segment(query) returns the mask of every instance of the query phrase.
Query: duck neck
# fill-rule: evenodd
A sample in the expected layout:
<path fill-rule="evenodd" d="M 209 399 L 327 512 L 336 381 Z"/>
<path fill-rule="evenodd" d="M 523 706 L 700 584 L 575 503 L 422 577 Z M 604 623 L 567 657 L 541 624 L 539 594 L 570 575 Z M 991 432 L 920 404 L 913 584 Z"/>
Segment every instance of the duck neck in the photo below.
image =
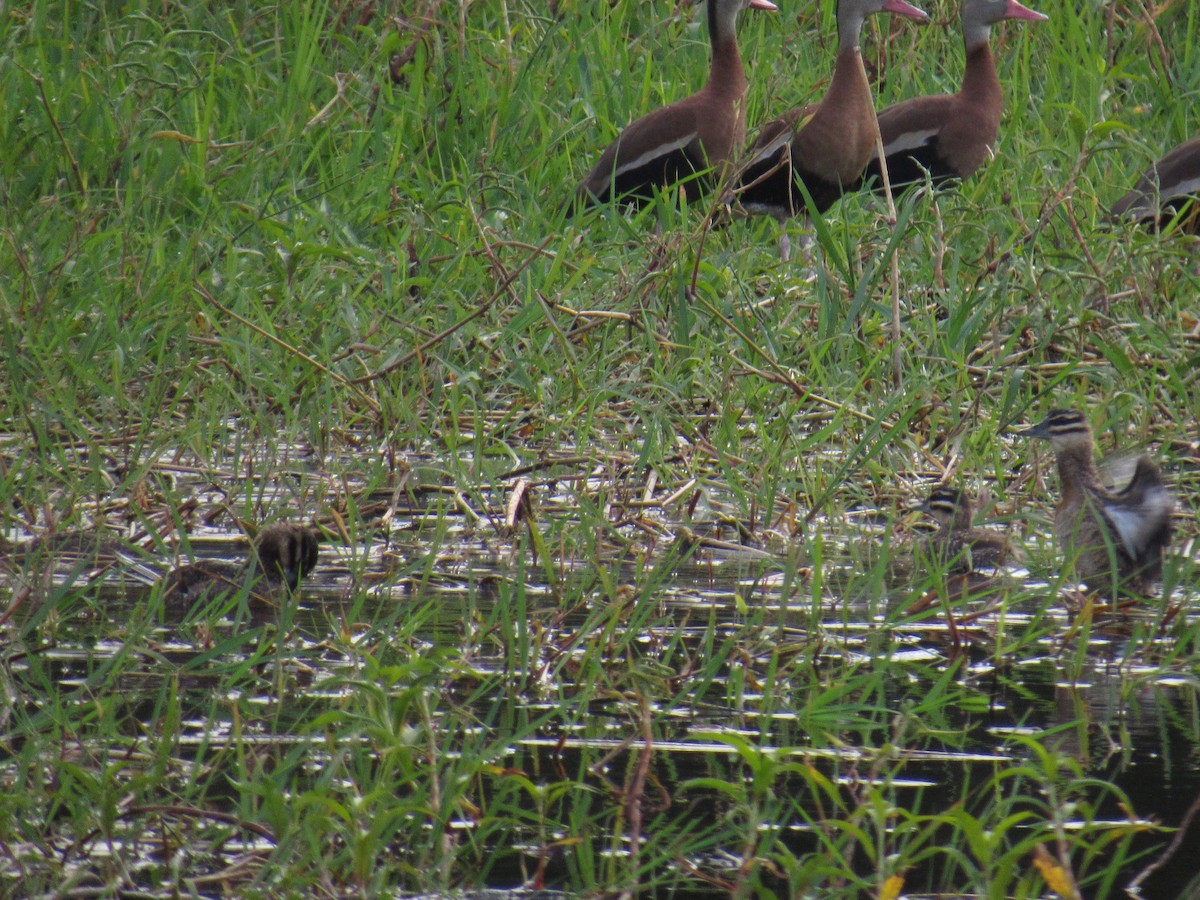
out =
<path fill-rule="evenodd" d="M 714 92 L 740 98 L 747 90 L 747 82 L 736 38 L 736 25 L 739 9 L 737 5 L 708 0 L 707 9 L 711 51 L 710 75 L 708 88 Z"/>
<path fill-rule="evenodd" d="M 856 3 L 843 0 L 838 4 L 837 17 L 839 42 L 832 80 L 821 103 L 821 108 L 835 110 L 837 115 L 849 118 L 874 115 L 873 101 L 860 50 L 860 37 L 865 17 Z"/>
<path fill-rule="evenodd" d="M 1102 484 L 1094 462 L 1092 445 L 1088 442 L 1061 448 L 1056 451 L 1056 463 L 1064 502 L 1081 496 L 1089 487 L 1094 487 Z"/>
<path fill-rule="evenodd" d="M 972 528 L 973 510 L 968 504 L 960 504 L 956 508 L 951 519 L 946 525 L 946 529 L 960 532 L 968 531 Z"/>
<path fill-rule="evenodd" d="M 964 44 L 968 54 L 974 49 L 989 42 L 992 23 L 988 19 L 985 3 L 973 3 L 968 0 L 963 5 L 960 20 Z"/>
<path fill-rule="evenodd" d="M 856 43 L 848 46 L 840 46 L 835 64 L 832 80 L 821 103 L 821 109 L 835 112 L 838 116 L 857 121 L 859 117 L 874 116 L 872 96 L 869 82 L 867 78 L 860 51 Z"/>
<path fill-rule="evenodd" d="M 843 0 L 837 6 L 838 54 L 839 61 L 844 54 L 852 50 L 856 55 L 859 51 L 861 32 L 866 17 L 857 4 Z"/>
<path fill-rule="evenodd" d="M 967 45 L 965 49 L 965 66 L 961 94 L 977 107 L 994 111 L 997 124 L 1002 111 L 1003 99 L 1001 85 L 986 36 L 982 41 Z"/>

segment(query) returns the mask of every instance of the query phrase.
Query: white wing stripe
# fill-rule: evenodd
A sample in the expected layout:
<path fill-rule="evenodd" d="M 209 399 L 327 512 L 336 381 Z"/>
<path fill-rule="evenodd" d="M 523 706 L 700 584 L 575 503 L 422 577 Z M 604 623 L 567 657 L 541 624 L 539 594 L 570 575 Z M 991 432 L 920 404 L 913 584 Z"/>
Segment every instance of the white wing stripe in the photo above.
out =
<path fill-rule="evenodd" d="M 1163 200 L 1175 199 L 1183 196 L 1190 195 L 1200 190 L 1200 176 L 1198 176 L 1172 184 L 1164 186 L 1162 197 Z"/>
<path fill-rule="evenodd" d="M 1130 557 L 1136 559 L 1145 546 L 1143 531 L 1144 520 L 1137 510 L 1115 505 L 1106 505 L 1105 511 L 1109 519 L 1113 524 L 1124 548 Z"/>
<path fill-rule="evenodd" d="M 656 159 L 674 152 L 685 147 L 697 138 L 697 134 L 693 132 L 667 143 L 657 145 L 634 159 L 616 168 L 613 174 L 614 177 L 619 177 L 625 173 L 639 168 Z"/>
<path fill-rule="evenodd" d="M 931 128 L 926 130 L 907 132 L 896 137 L 884 145 L 885 155 L 889 156 L 902 151 L 915 149 L 926 145 L 939 134 L 940 128 Z"/>
<path fill-rule="evenodd" d="M 1173 500 L 1169 492 L 1161 485 L 1147 490 L 1138 505 L 1132 507 L 1117 503 L 1105 504 L 1104 511 L 1116 530 L 1127 553 L 1136 559 L 1144 552 L 1149 538 L 1167 522 L 1173 511 Z"/>
<path fill-rule="evenodd" d="M 795 133 L 790 130 L 786 130 L 762 148 L 751 160 L 749 165 L 753 165 L 767 160 L 776 154 L 779 150 L 790 142 Z"/>

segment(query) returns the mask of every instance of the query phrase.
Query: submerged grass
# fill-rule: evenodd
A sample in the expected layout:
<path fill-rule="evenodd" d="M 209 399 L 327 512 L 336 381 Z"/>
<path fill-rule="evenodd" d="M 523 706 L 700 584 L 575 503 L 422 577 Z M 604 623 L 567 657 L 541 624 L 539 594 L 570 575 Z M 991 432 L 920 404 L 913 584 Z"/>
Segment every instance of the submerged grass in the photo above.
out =
<path fill-rule="evenodd" d="M 31 566 L 4 582 L 0 822 L 5 890 L 344 895 L 530 884 L 584 893 L 855 897 L 936 891 L 983 897 L 1117 896 L 1166 846 L 1191 797 L 1153 800 L 1121 787 L 1151 754 L 1174 760 L 1199 746 L 1200 628 L 1196 627 L 1197 276 L 1192 240 L 1104 225 L 1105 209 L 1152 159 L 1196 131 L 1189 85 L 1200 83 L 1200 18 L 1192 4 L 1075 4 L 1035 27 L 997 29 L 993 39 L 1008 100 L 999 158 L 958 191 L 902 198 L 898 231 L 870 198 L 851 197 L 828 214 L 812 274 L 776 261 L 777 225 L 752 219 L 709 232 L 703 205 L 563 219 L 559 208 L 598 151 L 626 121 L 701 84 L 707 48 L 696 5 L 422 1 L 395 18 L 358 3 L 161 5 L 152 16 L 117 4 L 33 4 L 0 12 L 0 179 L 2 530 L 10 537 L 110 524 L 164 558 L 189 555 L 189 535 L 287 516 L 319 519 L 329 537 L 318 599 L 265 617 L 229 597 L 172 624 L 156 592 L 105 581 L 88 560 L 50 579 Z M 1005 432 L 1054 404 L 1088 408 L 1105 451 L 1147 444 L 1164 463 L 1180 500 L 1163 601 L 1117 624 L 1058 614 L 1059 561 L 1046 535 L 1046 459 Z M 939 478 L 986 490 L 1030 551 L 1029 579 L 1007 587 L 1000 609 L 950 635 L 905 609 L 927 585 L 894 586 L 906 505 Z M 751 122 L 820 95 L 831 67 L 832 6 L 742 16 Z M 883 102 L 954 87 L 962 67 L 954 29 L 869 28 L 866 55 Z M 903 390 L 894 388 L 888 253 L 901 270 Z M 1186 878 L 1169 867 L 1148 896 L 1187 896 Z M 704 540 L 744 542 L 760 556 L 720 558 Z M 533 504 L 507 516 L 517 479 L 528 478 Z"/>

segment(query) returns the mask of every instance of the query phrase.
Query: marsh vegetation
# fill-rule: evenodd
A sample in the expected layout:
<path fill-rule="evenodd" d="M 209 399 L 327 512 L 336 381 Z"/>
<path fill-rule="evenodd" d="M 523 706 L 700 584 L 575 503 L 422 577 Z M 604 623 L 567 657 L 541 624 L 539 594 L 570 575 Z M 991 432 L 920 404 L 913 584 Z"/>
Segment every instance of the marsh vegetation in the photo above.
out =
<path fill-rule="evenodd" d="M 0 875 L 6 894 L 336 896 L 548 888 L 574 895 L 792 897 L 1196 897 L 1194 812 L 1200 792 L 1200 634 L 1197 565 L 1200 332 L 1194 239 L 1106 225 L 1106 211 L 1155 157 L 1196 131 L 1194 86 L 1200 83 L 1200 9 L 1188 2 L 1058 4 L 1046 23 L 992 35 L 1008 103 L 996 160 L 956 191 L 905 194 L 893 224 L 877 197 L 849 197 L 816 222 L 815 266 L 778 262 L 776 222 L 747 219 L 708 229 L 709 200 L 565 220 L 559 210 L 599 151 L 628 119 L 697 87 L 708 50 L 696 4 L 413 0 L 398 12 L 365 3 L 33 4 L 1 11 L 0 334 L 0 528 L 8 544 L 0 586 Z M 1007 432 L 1056 406 L 1086 408 L 1102 452 L 1148 449 L 1161 464 L 1179 504 L 1159 598 L 1111 611 L 1079 594 L 1051 536 L 1053 457 Z M 319 563 L 295 596 L 268 607 L 237 589 L 174 611 L 144 572 L 203 557 L 246 558 L 243 533 L 276 520 L 313 523 L 322 531 Z M 803 3 L 742 21 L 750 125 L 821 94 L 832 60 L 830 4 Z M 966 487 L 1026 556 L 984 591 L 957 596 L 940 568 L 912 563 L 922 524 L 910 507 L 940 481 Z M 951 4 L 930 2 L 932 25 L 863 32 L 878 103 L 955 87 L 963 65 Z M 62 534 L 104 534 L 122 553 L 63 551 Z"/>

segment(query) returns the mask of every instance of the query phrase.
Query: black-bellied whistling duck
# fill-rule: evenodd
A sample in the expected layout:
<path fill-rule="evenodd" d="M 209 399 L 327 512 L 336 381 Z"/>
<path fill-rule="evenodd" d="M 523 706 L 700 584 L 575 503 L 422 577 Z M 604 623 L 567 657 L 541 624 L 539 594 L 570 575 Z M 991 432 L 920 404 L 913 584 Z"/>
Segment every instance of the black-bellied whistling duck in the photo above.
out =
<path fill-rule="evenodd" d="M 867 15 L 885 12 L 920 20 L 929 18 L 926 13 L 902 0 L 839 0 L 837 7 L 838 49 L 832 81 L 820 103 L 792 110 L 763 127 L 750 152 L 750 160 L 739 175 L 735 193 L 742 207 L 751 214 L 769 214 L 781 221 L 805 212 L 807 207 L 799 183 L 807 189 L 818 212 L 822 212 L 858 182 L 876 146 L 876 126 L 872 95 L 860 54 L 860 34 Z M 786 233 L 781 238 L 781 252 L 785 259 L 790 255 Z"/>
<path fill-rule="evenodd" d="M 894 187 L 922 182 L 927 171 L 934 184 L 952 178 L 966 179 L 992 158 L 1003 108 L 1003 94 L 989 44 L 991 26 L 1006 19 L 1041 21 L 1049 17 L 1026 7 L 1016 0 L 964 0 L 961 11 L 965 66 L 961 89 L 957 94 L 916 97 L 890 106 L 879 112 L 878 119 L 890 182 Z M 864 177 L 868 181 L 873 177 L 881 184 L 878 157 L 872 157 Z"/>
<path fill-rule="evenodd" d="M 1200 136 L 1176 147 L 1147 170 L 1138 181 L 1133 189 L 1114 204 L 1112 211 L 1113 218 L 1130 218 L 1142 223 L 1150 223 L 1158 227 L 1164 226 L 1178 215 L 1189 199 L 1193 201 L 1193 213 L 1181 224 L 1185 230 L 1194 234 L 1200 234 L 1200 216 L 1195 214 L 1200 204 Z"/>
<path fill-rule="evenodd" d="M 263 528 L 254 543 L 254 551 L 245 565 L 223 560 L 201 560 L 176 568 L 166 575 L 163 594 L 165 602 L 172 605 L 187 604 L 223 593 L 240 590 L 249 583 L 251 598 L 268 603 L 285 588 L 296 591 L 302 578 L 315 568 L 318 557 L 318 535 L 314 529 L 286 523 L 277 523 Z"/>
<path fill-rule="evenodd" d="M 743 102 L 748 85 L 736 39 L 736 17 L 745 7 L 772 11 L 778 7 L 769 0 L 707 0 L 709 34 L 712 50 L 709 80 L 701 90 L 687 98 L 654 111 L 632 122 L 604 151 L 599 160 L 579 186 L 570 206 L 576 208 L 617 198 L 639 206 L 653 199 L 655 191 L 682 182 L 689 200 L 695 200 L 707 186 L 708 177 L 695 175 L 709 171 L 719 179 L 723 176 L 734 153 L 741 147 L 745 133 Z"/>
<path fill-rule="evenodd" d="M 1114 599 L 1117 593 L 1150 594 L 1160 574 L 1163 554 L 1171 539 L 1174 501 L 1156 464 L 1146 455 L 1139 456 L 1132 480 L 1118 492 L 1106 488 L 1094 462 L 1094 436 L 1085 415 L 1077 409 L 1053 409 L 1042 422 L 1018 433 L 1049 440 L 1055 454 L 1060 483 L 1061 498 L 1055 509 L 1054 530 L 1064 554 L 1088 589 Z"/>

